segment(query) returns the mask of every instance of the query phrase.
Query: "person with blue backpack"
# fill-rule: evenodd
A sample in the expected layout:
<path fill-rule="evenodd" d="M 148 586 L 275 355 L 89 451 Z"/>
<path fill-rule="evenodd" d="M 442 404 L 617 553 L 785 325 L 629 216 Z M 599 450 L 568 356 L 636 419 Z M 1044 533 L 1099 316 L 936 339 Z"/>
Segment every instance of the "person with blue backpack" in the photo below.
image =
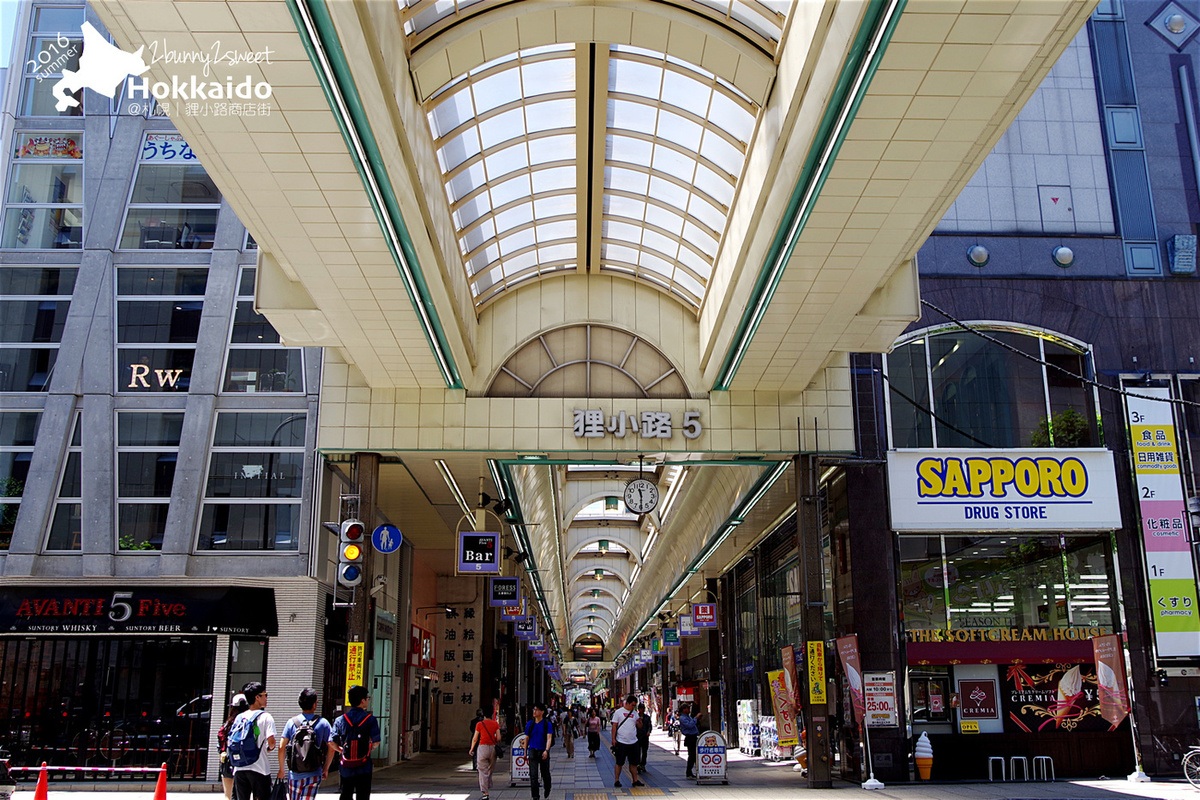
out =
<path fill-rule="evenodd" d="M 234 776 L 234 800 L 269 800 L 271 789 L 270 777 L 272 772 L 269 754 L 276 746 L 276 732 L 274 720 L 265 710 L 268 700 L 268 695 L 262 683 L 252 682 L 245 685 L 242 692 L 249 704 L 249 708 L 236 718 L 229 732 L 227 742 L 227 752 Z"/>
<path fill-rule="evenodd" d="M 336 753 L 332 738 L 333 733 L 331 724 L 316 713 L 317 691 L 306 687 L 299 695 L 298 704 L 302 713 L 290 719 L 285 726 L 279 751 L 279 779 L 288 781 L 288 800 L 314 800 L 319 786 L 328 774 L 328 769 Z"/>
<path fill-rule="evenodd" d="M 367 709 L 369 697 L 366 687 L 355 685 L 349 688 L 347 695 L 349 706 L 343 715 L 338 718 L 333 726 L 334 738 L 341 754 L 341 761 L 339 765 L 340 787 L 340 800 L 370 800 L 372 773 L 371 750 L 382 740 L 378 722 Z"/>

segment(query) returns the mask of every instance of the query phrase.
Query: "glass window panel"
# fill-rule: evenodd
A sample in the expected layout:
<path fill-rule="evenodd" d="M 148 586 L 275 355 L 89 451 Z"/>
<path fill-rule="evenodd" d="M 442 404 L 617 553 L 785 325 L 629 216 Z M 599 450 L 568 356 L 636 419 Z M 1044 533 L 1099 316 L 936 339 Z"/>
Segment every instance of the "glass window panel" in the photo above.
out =
<path fill-rule="evenodd" d="M 707 116 L 710 100 L 714 92 L 710 85 L 702 83 L 695 78 L 672 70 L 666 70 L 663 81 L 663 90 L 661 96 L 665 102 L 678 108 L 684 109 L 701 116 Z M 716 122 L 720 124 L 720 119 L 716 117 Z"/>
<path fill-rule="evenodd" d="M 528 97 L 544 94 L 575 91 L 575 67 L 574 60 L 561 58 L 523 64 L 520 68 L 524 93 Z"/>
<path fill-rule="evenodd" d="M 218 452 L 213 453 L 206 488 L 206 497 L 215 498 L 297 498 L 301 497 L 304 454 L 293 452 L 271 452 L 245 451 L 236 453 Z"/>
<path fill-rule="evenodd" d="M 703 252 L 709 253 L 711 257 L 716 255 L 717 241 L 711 237 L 708 233 L 702 230 L 692 222 L 688 221 L 685 226 L 683 238 L 695 247 Z"/>
<path fill-rule="evenodd" d="M 445 174 L 450 172 L 466 161 L 481 153 L 478 132 L 475 127 L 471 127 L 447 142 L 438 152 L 440 166 Z"/>
<path fill-rule="evenodd" d="M 651 176 L 649 194 L 664 204 L 683 210 L 687 208 L 689 198 L 691 194 L 688 189 L 671 182 L 660 176 Z"/>
<path fill-rule="evenodd" d="M 224 392 L 239 392 L 304 393 L 302 352 L 298 349 L 266 348 L 238 348 L 229 350 L 224 388 Z"/>
<path fill-rule="evenodd" d="M 22 101 L 19 112 L 21 115 L 39 117 L 73 117 L 82 116 L 83 111 L 82 100 L 82 89 L 68 95 L 77 101 L 77 105 L 68 107 L 61 112 L 56 109 L 58 101 L 54 96 L 52 90 L 57 81 L 53 79 L 40 81 L 35 77 L 29 77 L 23 83 Z"/>
<path fill-rule="evenodd" d="M 644 201 L 620 195 L 606 195 L 604 199 L 605 212 L 612 215 L 637 220 L 643 220 L 646 215 L 646 205 Z"/>
<path fill-rule="evenodd" d="M 66 463 L 59 491 L 59 497 L 64 498 L 78 497 L 82 496 L 81 485 L 81 452 L 68 452 Z"/>
<path fill-rule="evenodd" d="M 706 132 L 700 148 L 700 154 L 735 178 L 741 173 L 744 162 L 744 156 L 741 151 L 722 137 L 712 132 Z"/>
<path fill-rule="evenodd" d="M 158 268 L 122 267 L 117 269 L 117 295 L 165 295 L 204 296 L 206 289 L 208 273 L 207 268 Z M 253 294 L 253 270 L 250 270 L 251 277 L 250 294 Z"/>
<path fill-rule="evenodd" d="M 521 97 L 520 71 L 515 66 L 510 69 L 478 79 L 472 87 L 471 91 L 474 101 L 476 115 L 481 115 L 496 108 L 518 101 Z"/>
<path fill-rule="evenodd" d="M 945 537 L 945 545 L 949 583 L 947 591 L 949 623 L 951 628 L 1061 628 L 1069 625 L 1062 556 L 1058 539 L 1011 535 L 986 537 Z"/>
<path fill-rule="evenodd" d="M 206 503 L 203 508 L 199 537 L 199 550 L 296 550 L 298 546 L 300 508 L 298 504 L 232 504 Z"/>
<path fill-rule="evenodd" d="M 72 295 L 78 268 L 0 267 L 0 295 Z"/>
<path fill-rule="evenodd" d="M 531 164 L 539 164 L 562 160 L 572 160 L 576 157 L 575 138 L 574 134 L 542 136 L 529 142 Z"/>
<path fill-rule="evenodd" d="M 258 245 L 254 237 L 247 232 L 244 250 L 249 251 L 258 249 Z"/>
<path fill-rule="evenodd" d="M 559 190 L 569 189 L 575 186 L 576 168 L 572 166 L 536 170 L 532 174 L 533 192 L 539 194 Z"/>
<path fill-rule="evenodd" d="M 645 211 L 645 219 L 647 223 L 661 228 L 668 232 L 677 236 L 683 235 L 686 220 L 684 216 L 674 211 L 652 204 L 648 204 Z"/>
<path fill-rule="evenodd" d="M 452 203 L 456 203 L 466 197 L 486 183 L 486 174 L 482 164 L 476 163 L 465 169 L 447 183 L 448 197 Z M 488 202 L 486 192 L 469 201 L 462 208 L 464 215 L 469 213 L 472 205 L 485 207 Z M 477 214 L 470 219 L 477 218 Z"/>
<path fill-rule="evenodd" d="M 565 99 L 534 103 L 525 106 L 526 129 L 530 133 L 573 127 L 575 114 L 574 101 Z"/>
<path fill-rule="evenodd" d="M 543 263 L 570 260 L 574 260 L 577 254 L 576 245 L 572 241 L 571 243 L 557 244 L 545 247 L 539 247 L 538 252 L 538 256 Z"/>
<path fill-rule="evenodd" d="M 490 149 L 501 143 L 517 138 L 525 133 L 524 114 L 522 108 L 516 108 L 501 113 L 493 117 L 480 121 L 478 127 L 481 143 L 485 150 Z"/>
<path fill-rule="evenodd" d="M 238 291 L 239 296 L 253 296 L 255 293 L 256 269 L 252 267 L 243 267 L 240 275 Z"/>
<path fill-rule="evenodd" d="M 270 344 L 279 342 L 279 335 L 264 316 L 255 311 L 253 301 L 237 301 L 231 338 L 231 342 L 236 343 Z"/>
<path fill-rule="evenodd" d="M 658 133 L 659 137 L 680 145 L 691 151 L 695 151 L 699 149 L 702 136 L 704 132 L 702 127 L 693 121 L 665 109 L 659 112 L 659 122 Z"/>
<path fill-rule="evenodd" d="M 608 140 L 610 148 L 609 158 L 613 161 L 649 166 L 653 155 L 654 146 L 651 142 L 629 136 L 610 135 Z"/>
<path fill-rule="evenodd" d="M 458 91 L 440 98 L 438 104 L 429 113 L 430 124 L 435 139 L 441 139 L 457 128 L 475 115 L 471 94 L 464 86 L 463 90 Z"/>
<path fill-rule="evenodd" d="M 118 548 L 123 551 L 154 551 L 161 550 L 165 531 L 169 505 L 165 503 L 144 503 L 140 504 L 120 503 L 118 514 Z"/>
<path fill-rule="evenodd" d="M 1044 344 L 1045 359 L 1051 366 L 1046 367 L 1046 377 L 1053 423 L 1054 447 L 1090 447 L 1099 444 L 1093 390 L 1080 380 L 1071 377 L 1066 373 L 1088 377 L 1086 354 L 1048 340 Z"/>
<path fill-rule="evenodd" d="M 52 6 L 35 6 L 33 30 L 38 32 L 51 33 L 67 33 L 79 31 L 85 19 L 84 7 L 70 6 L 66 7 Z"/>
<path fill-rule="evenodd" d="M 657 110 L 644 104 L 615 98 L 609 98 L 608 105 L 609 128 L 614 129 L 622 129 L 642 133 L 653 136 L 656 132 Z"/>
<path fill-rule="evenodd" d="M 755 116 L 722 92 L 715 92 L 712 97 L 711 108 L 708 118 L 715 122 L 719 121 L 719 126 L 743 143 L 748 143 L 753 133 Z"/>
<path fill-rule="evenodd" d="M 217 417 L 213 443 L 213 447 L 304 447 L 306 414 L 227 412 L 220 412 Z"/>
<path fill-rule="evenodd" d="M 11 343 L 48 343 L 60 341 L 70 305 L 70 300 L 0 300 L 0 342 Z"/>
<path fill-rule="evenodd" d="M 34 446 L 41 418 L 41 412 L 34 411 L 28 412 L 19 411 L 0 413 L 0 447 Z"/>
<path fill-rule="evenodd" d="M 706 280 L 707 280 L 711 273 L 711 264 L 698 254 L 688 248 L 682 247 L 679 253 L 679 261 L 689 269 Z M 676 276 L 677 281 L 687 279 L 686 273 L 679 271 Z"/>
<path fill-rule="evenodd" d="M 495 236 L 495 230 L 494 225 L 490 219 L 486 219 L 477 226 L 469 231 L 463 236 L 462 243 L 464 253 L 468 253 L 476 249 L 484 244 Z"/>
<path fill-rule="evenodd" d="M 928 448 L 933 446 L 932 431 L 932 420 L 928 413 L 930 407 L 925 347 L 925 340 L 921 339 L 899 347 L 886 356 L 891 409 L 892 443 L 895 448 Z"/>
<path fill-rule="evenodd" d="M 555 195 L 548 197 L 538 197 L 534 199 L 535 216 L 539 219 L 544 219 L 567 215 L 574 215 L 576 210 L 576 200 L 575 193 Z"/>
<path fill-rule="evenodd" d="M 82 165 L 78 163 L 68 164 L 42 164 L 17 162 L 13 168 L 8 194 L 8 203 L 28 203 L 83 204 L 82 180 Z"/>
<path fill-rule="evenodd" d="M 1117 630 L 1119 623 L 1118 613 L 1117 582 L 1114 570 L 1112 542 L 1107 534 L 1094 537 L 1066 538 L 1064 559 L 1067 576 L 1067 594 L 1069 618 L 1072 625 L 1092 627 L 1106 627 L 1112 630 Z"/>
<path fill-rule="evenodd" d="M 22 249 L 79 249 L 82 242 L 82 209 L 73 207 L 57 208 L 31 208 L 9 207 L 5 212 L 2 238 L 0 238 L 0 247 Z"/>
<path fill-rule="evenodd" d="M 117 456 L 118 472 L 118 497 L 170 497 L 177 459 L 177 452 L 121 452 Z"/>
<path fill-rule="evenodd" d="M 617 190 L 625 191 L 635 194 L 647 194 L 649 185 L 650 176 L 646 173 L 606 165 L 605 172 L 605 181 L 607 186 Z"/>
<path fill-rule="evenodd" d="M 74 424 L 70 446 L 75 447 L 81 447 L 82 445 L 81 437 L 82 425 L 82 415 L 77 415 Z"/>
<path fill-rule="evenodd" d="M 1041 366 L 971 333 L 947 333 L 930 338 L 930 360 L 932 365 L 934 398 L 933 409 L 938 419 L 938 445 L 944 447 L 963 447 L 970 446 L 1011 447 L 1027 446 L 1040 421 L 1045 415 L 1045 398 Z M 1040 358 L 1037 338 L 1000 332 L 992 335 L 1036 359 Z"/>
<path fill-rule="evenodd" d="M 901 565 L 901 586 L 905 625 L 907 629 L 943 629 L 947 626 L 946 597 L 942 567 L 940 538 L 935 536 L 926 537 L 900 536 L 899 541 Z"/>
<path fill-rule="evenodd" d="M 531 192 L 530 183 L 530 176 L 526 173 L 500 183 L 491 185 L 490 192 L 493 208 L 497 208 L 520 198 L 528 196 Z"/>
<path fill-rule="evenodd" d="M 19 502 L 6 502 L 0 501 L 0 551 L 5 551 L 9 549 L 17 517 L 19 512 L 20 506 Z"/>
<path fill-rule="evenodd" d="M 505 276 L 510 276 L 536 265 L 537 261 L 537 256 L 536 252 L 528 252 L 506 259 L 503 264 L 504 272 Z"/>
<path fill-rule="evenodd" d="M 117 306 L 117 342 L 122 343 L 193 343 L 197 341 L 203 306 L 203 302 L 199 300 L 169 300 L 165 301 L 118 301 Z"/>
<path fill-rule="evenodd" d="M 199 164 L 176 165 L 172 164 L 143 164 L 139 167 L 129 202 L 137 204 L 216 204 L 220 202 L 220 194 L 215 184 Z"/>
<path fill-rule="evenodd" d="M 525 225 L 532 221 L 532 215 L 533 207 L 531 202 L 526 202 L 495 215 L 494 219 L 497 230 L 501 234 L 514 228 Z"/>
<path fill-rule="evenodd" d="M 81 551 L 81 505 L 77 503 L 57 503 L 47 544 L 47 550 L 54 551 Z"/>
<path fill-rule="evenodd" d="M 454 213 L 455 223 L 459 230 L 469 227 L 480 217 L 489 212 L 491 209 L 486 193 L 465 202 Z"/>
<path fill-rule="evenodd" d="M 733 201 L 734 186 L 728 180 L 726 176 L 717 173 L 701 164 L 697 164 L 694 185 L 696 189 L 706 194 L 727 209 Z"/>
<path fill-rule="evenodd" d="M 685 272 L 678 270 L 674 274 L 673 278 L 678 285 L 698 299 L 704 297 L 704 286 Z M 708 271 L 697 270 L 703 276 L 708 277 Z"/>
<path fill-rule="evenodd" d="M 657 101 L 662 95 L 663 76 L 664 70 L 659 66 L 621 58 L 611 58 L 610 63 L 609 91 L 633 94 Z"/>
<path fill-rule="evenodd" d="M 518 170 L 526 169 L 529 165 L 528 146 L 524 141 L 513 146 L 505 148 L 484 158 L 486 173 L 493 181 Z"/>
<path fill-rule="evenodd" d="M 723 231 L 725 224 L 725 217 L 723 212 L 709 200 L 698 195 L 693 195 L 687 210 L 689 215 L 712 230 Z"/>
<path fill-rule="evenodd" d="M 546 223 L 537 225 L 535 229 L 538 242 L 543 244 L 557 240 L 564 239 L 573 239 L 576 231 L 576 222 L 572 220 L 565 220 L 560 222 Z"/>
<path fill-rule="evenodd" d="M 212 249 L 219 209 L 194 209 L 172 208 L 161 209 L 131 208 L 128 212 L 120 244 L 121 249 Z"/>
<path fill-rule="evenodd" d="M 0 392 L 41 392 L 47 390 L 50 376 L 58 353 L 57 348 L 0 348 Z"/>
<path fill-rule="evenodd" d="M 195 349 L 163 349 L 123 347 L 118 349 L 117 387 L 120 392 L 187 392 L 190 385 L 191 370 L 195 355 Z"/>
<path fill-rule="evenodd" d="M 27 480 L 32 454 L 31 450 L 23 452 L 0 452 L 0 498 L 21 498 Z"/>
<path fill-rule="evenodd" d="M 502 256 L 508 256 L 515 252 L 536 244 L 536 242 L 533 229 L 526 229 L 518 231 L 503 238 L 499 241 Z"/>
<path fill-rule="evenodd" d="M 667 257 L 673 257 L 679 247 L 678 242 L 663 235 L 655 230 L 647 229 L 643 235 L 642 243 L 644 247 L 658 252 Z"/>
<path fill-rule="evenodd" d="M 150 413 L 132 413 L 125 412 L 117 414 L 117 446 L 179 446 L 184 416 L 184 412 Z"/>
<path fill-rule="evenodd" d="M 609 220 L 603 225 L 604 229 L 603 233 L 605 237 L 615 239 L 636 243 L 640 243 L 644 229 L 642 227 L 614 220 Z"/>

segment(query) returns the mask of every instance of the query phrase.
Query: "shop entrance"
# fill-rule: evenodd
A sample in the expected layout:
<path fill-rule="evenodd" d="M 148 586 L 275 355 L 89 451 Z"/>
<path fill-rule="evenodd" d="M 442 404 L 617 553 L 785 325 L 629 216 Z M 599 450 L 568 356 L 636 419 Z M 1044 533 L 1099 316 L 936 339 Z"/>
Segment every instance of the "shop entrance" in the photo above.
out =
<path fill-rule="evenodd" d="M 0 637 L 0 748 L 8 752 L 15 766 L 36 766 L 44 762 L 57 766 L 118 767 L 156 767 L 165 761 L 171 778 L 206 779 L 216 637 L 63 637 L 31 639 Z M 79 779 L 106 779 L 104 773 L 79 773 Z"/>

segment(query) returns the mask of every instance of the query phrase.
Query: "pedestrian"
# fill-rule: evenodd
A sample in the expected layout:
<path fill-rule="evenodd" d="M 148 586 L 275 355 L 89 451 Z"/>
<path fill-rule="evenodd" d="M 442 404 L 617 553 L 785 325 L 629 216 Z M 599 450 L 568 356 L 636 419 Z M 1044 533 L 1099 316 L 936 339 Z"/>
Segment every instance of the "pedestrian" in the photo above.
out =
<path fill-rule="evenodd" d="M 317 692 L 309 687 L 299 693 L 298 702 L 301 712 L 286 723 L 278 752 L 279 769 L 277 777 L 288 781 L 288 800 L 314 800 L 318 788 L 327 775 L 336 752 L 332 739 L 333 731 L 329 722 L 316 713 Z"/>
<path fill-rule="evenodd" d="M 348 691 L 347 696 L 350 707 L 334 723 L 334 740 L 341 754 L 341 761 L 339 765 L 340 787 L 340 800 L 370 800 L 372 773 L 371 751 L 381 740 L 379 723 L 368 710 L 369 696 L 365 687 L 353 684 Z"/>
<path fill-rule="evenodd" d="M 587 731 L 589 755 L 590 758 L 596 758 L 596 753 L 600 747 L 600 733 L 603 723 L 597 709 L 593 706 L 590 710 L 587 722 Z"/>
<path fill-rule="evenodd" d="M 567 758 L 574 759 L 575 745 L 574 741 L 576 732 L 574 715 L 568 710 L 564 710 L 560 715 L 560 730 L 562 739 L 566 752 Z"/>
<path fill-rule="evenodd" d="M 631 694 L 626 697 L 622 708 L 614 710 L 612 717 L 612 741 L 616 764 L 614 774 L 614 788 L 621 787 L 620 776 L 622 767 L 627 763 L 632 780 L 632 787 L 639 787 L 644 785 L 638 778 L 637 765 L 641 748 L 638 742 L 638 731 L 642 723 L 635 705 L 637 701 L 635 696 Z"/>
<path fill-rule="evenodd" d="M 248 709 L 248 704 L 244 695 L 239 693 L 233 697 L 223 724 L 217 733 L 217 737 L 219 757 L 219 771 L 226 800 L 231 800 L 234 786 L 234 780 L 232 766 L 229 760 L 227 751 L 228 735 L 237 716 Z"/>
<path fill-rule="evenodd" d="M 692 717 L 692 709 L 690 704 L 685 703 L 681 706 L 679 720 L 679 727 L 684 739 L 684 743 L 688 753 L 686 771 L 686 777 L 690 779 L 696 778 L 695 771 L 697 756 L 697 742 L 699 731 L 696 720 Z"/>
<path fill-rule="evenodd" d="M 480 720 L 475 725 L 474 732 L 470 747 L 470 752 L 477 766 L 478 781 L 483 800 L 489 800 L 489 795 L 492 784 L 492 775 L 496 759 L 496 746 L 499 742 L 500 733 L 498 724 L 495 720 L 484 717 L 483 709 L 479 709 L 476 716 Z"/>
<path fill-rule="evenodd" d="M 531 786 L 531 795 L 534 800 L 539 800 L 539 770 L 541 775 L 541 781 L 544 785 L 544 797 L 548 798 L 551 791 L 551 778 L 549 760 L 549 752 L 554 740 L 554 723 L 546 717 L 546 706 L 542 703 L 536 703 L 533 707 L 533 719 L 526 723 L 525 729 Z"/>
<path fill-rule="evenodd" d="M 242 692 L 248 704 L 247 710 L 237 716 L 230 731 L 227 745 L 234 778 L 234 797 L 238 800 L 269 800 L 271 789 L 270 776 L 272 772 L 269 755 L 276 747 L 276 729 L 272 716 L 265 711 L 269 696 L 261 682 L 251 682 L 244 686 Z"/>
<path fill-rule="evenodd" d="M 650 735 L 652 730 L 653 724 L 652 718 L 646 713 L 644 703 L 639 703 L 637 707 L 639 714 L 639 718 L 640 726 L 638 730 L 639 758 L 638 763 L 639 770 L 646 772 L 646 768 L 650 743 Z"/>
<path fill-rule="evenodd" d="M 472 736 L 476 729 L 477 724 L 484 718 L 484 713 L 482 709 L 477 709 L 475 717 L 469 722 L 469 732 Z M 478 770 L 477 761 L 473 751 L 472 754 L 472 770 Z"/>

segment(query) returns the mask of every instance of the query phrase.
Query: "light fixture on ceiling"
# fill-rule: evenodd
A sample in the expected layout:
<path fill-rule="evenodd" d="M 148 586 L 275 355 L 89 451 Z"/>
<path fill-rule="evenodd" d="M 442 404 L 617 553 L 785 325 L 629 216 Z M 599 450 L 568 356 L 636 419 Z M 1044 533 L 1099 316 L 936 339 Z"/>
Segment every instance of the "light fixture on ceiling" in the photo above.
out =
<path fill-rule="evenodd" d="M 447 464 L 444 460 L 436 459 L 435 464 L 447 486 L 451 492 L 457 504 L 465 516 L 469 519 L 473 529 L 477 529 L 474 513 L 466 501 L 465 497 L 456 482 Z"/>
<path fill-rule="evenodd" d="M 984 245 L 976 244 L 967 249 L 966 256 L 969 263 L 978 268 L 986 266 L 990 259 L 990 252 Z"/>

